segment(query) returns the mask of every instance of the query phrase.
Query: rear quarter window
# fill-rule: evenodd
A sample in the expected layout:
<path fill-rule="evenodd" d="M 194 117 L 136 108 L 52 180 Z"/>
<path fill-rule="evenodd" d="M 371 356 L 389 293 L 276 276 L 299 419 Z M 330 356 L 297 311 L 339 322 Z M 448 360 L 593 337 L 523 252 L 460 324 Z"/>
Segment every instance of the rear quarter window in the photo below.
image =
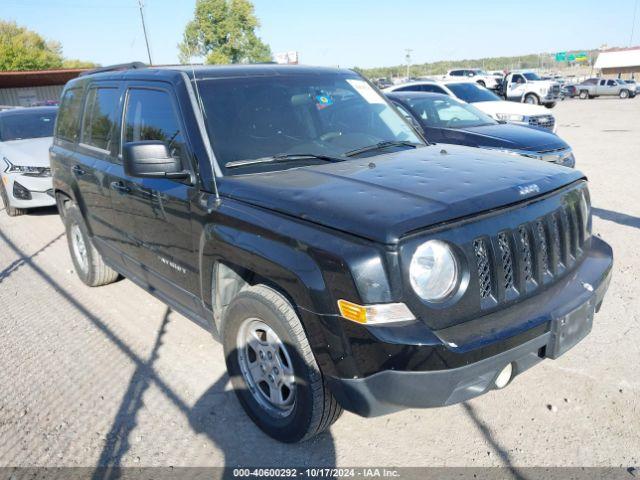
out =
<path fill-rule="evenodd" d="M 83 88 L 71 88 L 64 92 L 58 114 L 55 137 L 72 142 L 77 142 L 79 137 L 79 122 L 82 104 L 82 100 Z"/>

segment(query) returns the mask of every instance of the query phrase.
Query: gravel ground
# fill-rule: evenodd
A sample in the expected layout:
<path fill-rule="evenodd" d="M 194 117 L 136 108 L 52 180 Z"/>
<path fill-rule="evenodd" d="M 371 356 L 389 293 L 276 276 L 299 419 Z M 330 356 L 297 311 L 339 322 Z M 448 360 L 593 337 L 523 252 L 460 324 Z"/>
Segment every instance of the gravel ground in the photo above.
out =
<path fill-rule="evenodd" d="M 467 403 L 440 409 L 406 411 L 372 420 L 346 413 L 328 433 L 302 445 L 283 445 L 269 439 L 245 416 L 228 385 L 221 347 L 207 333 L 126 280 L 96 290 L 83 286 L 73 271 L 62 226 L 55 211 L 42 211 L 12 219 L 0 213 L 0 466 L 94 466 L 98 465 L 159 466 L 311 465 L 316 466 L 627 466 L 640 464 L 640 372 L 640 301 L 638 296 L 640 256 L 640 100 L 599 99 L 590 101 L 565 101 L 553 110 L 560 122 L 560 135 L 574 147 L 578 166 L 590 177 L 594 212 L 594 233 L 612 243 L 616 257 L 613 281 L 591 335 L 561 359 L 544 362 L 517 379 L 505 390 L 495 391 Z"/>

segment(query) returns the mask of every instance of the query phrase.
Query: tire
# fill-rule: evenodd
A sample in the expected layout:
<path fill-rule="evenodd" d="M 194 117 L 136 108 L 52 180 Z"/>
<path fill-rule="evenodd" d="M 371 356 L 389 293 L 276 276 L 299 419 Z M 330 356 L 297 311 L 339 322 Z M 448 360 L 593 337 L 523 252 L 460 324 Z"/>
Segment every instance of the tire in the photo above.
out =
<path fill-rule="evenodd" d="M 483 87 L 486 88 L 486 83 L 482 80 L 480 80 L 476 82 L 478 83 L 478 84 Z"/>
<path fill-rule="evenodd" d="M 579 98 L 583 100 L 589 99 L 590 97 L 590 96 L 587 90 L 581 90 L 579 93 Z"/>
<path fill-rule="evenodd" d="M 79 209 L 76 205 L 72 205 L 65 210 L 64 221 L 69 250 L 78 277 L 87 285 L 93 287 L 105 285 L 112 283 L 118 279 L 118 273 L 106 265 L 101 255 L 95 247 L 86 227 L 86 225 Z"/>
<path fill-rule="evenodd" d="M 285 297 L 266 285 L 256 285 L 240 292 L 232 301 L 225 314 L 222 330 L 222 336 L 227 368 L 236 394 L 245 411 L 258 427 L 271 437 L 281 442 L 292 443 L 306 440 L 328 429 L 341 415 L 342 409 L 328 389 L 322 374 L 316 362 L 301 323 L 293 307 Z M 270 399 L 273 390 L 282 404 L 276 406 Z M 267 374 L 276 376 L 281 373 L 281 381 L 266 378 Z M 263 342 L 255 338 L 266 338 L 279 340 Z M 292 379 L 292 388 L 288 389 L 286 378 Z M 250 337 L 253 347 L 246 342 Z M 274 388 L 270 384 L 283 386 Z M 250 372 L 257 372 L 256 377 Z"/>
<path fill-rule="evenodd" d="M 629 96 L 629 90 L 625 89 L 624 89 L 620 91 L 619 96 L 620 99 L 627 99 Z"/>
<path fill-rule="evenodd" d="M 556 106 L 556 102 L 551 102 L 553 103 L 548 103 L 544 105 L 546 108 L 551 109 L 555 107 Z"/>
<path fill-rule="evenodd" d="M 540 103 L 539 98 L 534 94 L 528 93 L 530 94 L 526 94 L 524 98 L 524 103 L 528 104 L 537 105 Z"/>
<path fill-rule="evenodd" d="M 2 200 L 3 205 L 8 216 L 13 217 L 20 216 L 26 214 L 28 210 L 21 208 L 16 208 L 11 206 L 9 202 L 8 195 L 4 186 L 1 182 L 0 184 L 0 197 Z"/>

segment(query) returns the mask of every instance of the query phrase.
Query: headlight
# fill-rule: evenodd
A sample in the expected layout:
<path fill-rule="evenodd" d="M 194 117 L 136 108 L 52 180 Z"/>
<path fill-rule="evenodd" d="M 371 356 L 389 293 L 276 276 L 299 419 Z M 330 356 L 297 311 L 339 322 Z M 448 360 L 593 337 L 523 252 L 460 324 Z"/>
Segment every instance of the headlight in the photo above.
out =
<path fill-rule="evenodd" d="M 412 287 L 417 294 L 425 300 L 433 302 L 444 300 L 453 292 L 458 282 L 459 270 L 457 261 L 454 252 L 446 243 L 439 240 L 430 240 L 419 246 L 414 254 L 410 264 L 409 276 Z"/>
<path fill-rule="evenodd" d="M 8 167 L 5 168 L 5 172 L 10 173 L 20 173 L 27 176 L 40 177 L 46 177 L 51 176 L 51 171 L 50 167 L 39 167 L 16 165 L 12 164 L 8 159 L 9 158 L 4 157 L 3 159 Z"/>
<path fill-rule="evenodd" d="M 525 117 L 524 115 L 514 114 L 501 113 L 497 113 L 496 115 L 497 119 L 504 121 L 519 122 L 523 122 L 525 121 Z"/>

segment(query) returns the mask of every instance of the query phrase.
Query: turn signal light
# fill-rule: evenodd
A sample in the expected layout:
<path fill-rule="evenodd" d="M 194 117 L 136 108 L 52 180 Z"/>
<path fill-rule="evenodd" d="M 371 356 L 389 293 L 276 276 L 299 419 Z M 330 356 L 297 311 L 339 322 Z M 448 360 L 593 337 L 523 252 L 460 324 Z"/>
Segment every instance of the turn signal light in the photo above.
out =
<path fill-rule="evenodd" d="M 403 322 L 415 320 L 415 318 L 406 305 L 402 303 L 381 304 L 364 306 L 342 299 L 337 302 L 341 316 L 346 319 L 357 323 L 364 324 L 377 325 L 398 322 Z"/>

